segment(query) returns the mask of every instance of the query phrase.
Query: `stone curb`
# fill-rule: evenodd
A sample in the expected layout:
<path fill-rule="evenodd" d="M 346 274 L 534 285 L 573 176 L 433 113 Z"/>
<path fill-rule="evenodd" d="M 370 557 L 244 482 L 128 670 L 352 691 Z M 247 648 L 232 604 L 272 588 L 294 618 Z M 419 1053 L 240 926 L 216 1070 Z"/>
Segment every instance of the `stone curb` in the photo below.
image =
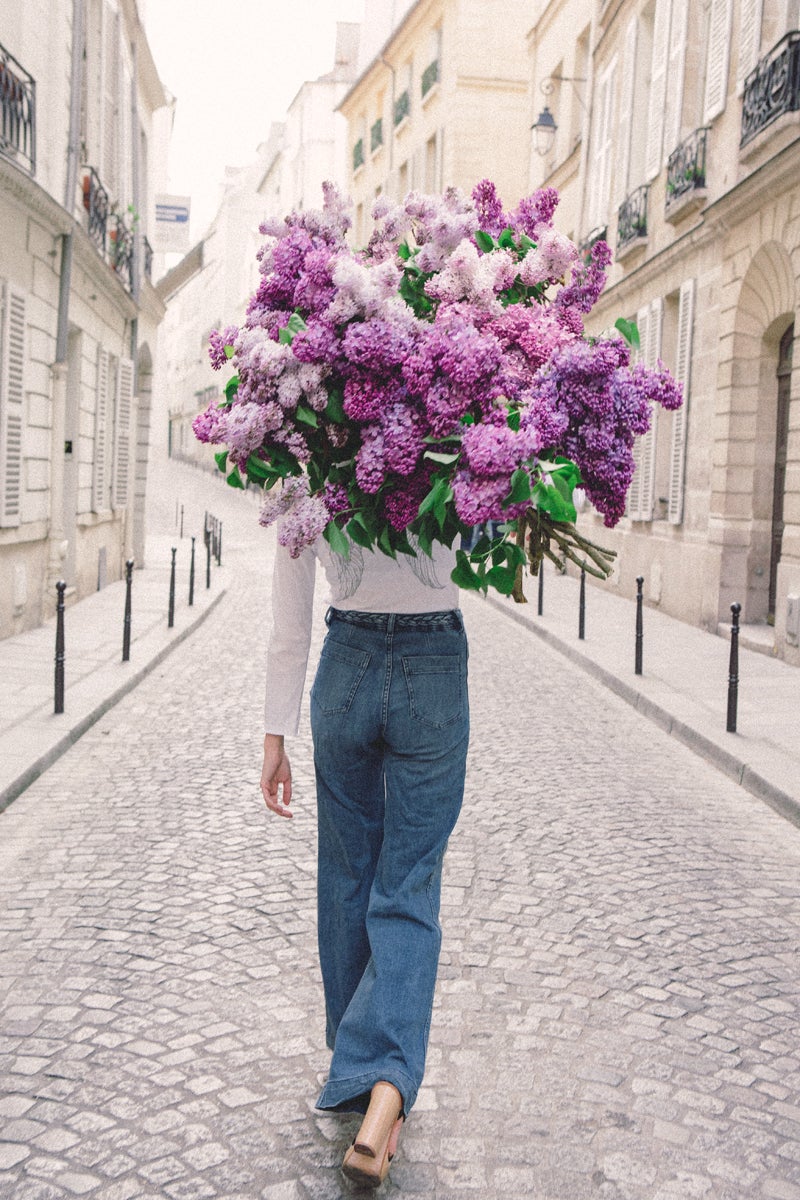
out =
<path fill-rule="evenodd" d="M 606 668 L 595 662 L 548 629 L 535 624 L 490 594 L 484 598 L 496 609 L 527 629 L 600 682 L 648 719 L 727 775 L 794 825 L 800 827 L 800 801 L 774 784 L 740 758 L 722 747 L 695 728 L 678 719 L 635 687 L 623 681 Z"/>
<path fill-rule="evenodd" d="M 150 658 L 147 662 L 80 718 L 53 744 L 30 765 L 0 791 L 0 813 L 4 810 L 59 758 L 76 743 L 85 732 L 130 692 L 178 646 L 200 626 L 226 594 L 227 587 L 223 586 L 191 623 L 177 633 Z"/>

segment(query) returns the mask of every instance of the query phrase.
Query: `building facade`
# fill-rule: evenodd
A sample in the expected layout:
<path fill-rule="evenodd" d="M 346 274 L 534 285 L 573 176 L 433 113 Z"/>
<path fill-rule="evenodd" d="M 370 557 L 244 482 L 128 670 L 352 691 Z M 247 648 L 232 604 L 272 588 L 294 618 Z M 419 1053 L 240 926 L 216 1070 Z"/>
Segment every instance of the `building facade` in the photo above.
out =
<path fill-rule="evenodd" d="M 165 171 L 152 147 L 164 144 L 155 127 L 166 100 L 133 0 L 33 0 L 23 5 L 3 7 L 0 19 L 0 637 L 37 625 L 54 609 L 56 579 L 68 582 L 67 598 L 78 598 L 123 574 L 126 558 L 143 559 L 144 508 L 151 385 L 157 330 L 164 309 L 149 279 L 152 258 L 147 240 L 154 192 L 163 186 Z"/>
<path fill-rule="evenodd" d="M 785 0 L 601 0 L 589 7 L 572 0 L 541 4 L 528 33 L 532 117 L 546 101 L 557 130 L 542 154 L 532 143 L 530 183 L 562 189 L 562 227 L 586 247 L 605 236 L 616 255 L 608 286 L 592 318 L 595 330 L 612 325 L 618 316 L 637 319 L 645 360 L 663 359 L 684 384 L 686 403 L 677 414 L 657 413 L 651 432 L 636 444 L 637 466 L 625 518 L 603 537 L 619 551 L 619 568 L 608 585 L 633 595 L 637 575 L 644 576 L 646 599 L 672 614 L 712 630 L 731 619 L 731 603 L 741 602 L 745 636 L 761 648 L 798 663 L 800 571 L 800 363 L 793 349 L 800 288 L 800 38 L 797 5 Z"/>
<path fill-rule="evenodd" d="M 499 0 L 423 0 L 403 7 L 403 15 L 343 99 L 340 108 L 348 123 L 348 190 L 355 204 L 353 237 L 357 245 L 368 240 L 373 199 L 383 192 L 396 199 L 413 189 L 430 192 L 456 185 L 468 191 L 484 177 L 491 176 L 509 205 L 525 192 L 530 133 L 527 106 L 529 66 L 525 38 L 531 14 L 526 5 L 510 5 Z"/>

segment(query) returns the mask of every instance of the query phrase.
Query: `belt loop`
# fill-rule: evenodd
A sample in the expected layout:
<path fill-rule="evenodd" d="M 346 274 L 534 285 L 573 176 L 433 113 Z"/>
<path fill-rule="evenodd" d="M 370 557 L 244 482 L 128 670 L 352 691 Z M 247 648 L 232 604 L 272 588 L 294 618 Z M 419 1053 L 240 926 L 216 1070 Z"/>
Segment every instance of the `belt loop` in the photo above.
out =
<path fill-rule="evenodd" d="M 324 620 L 327 627 L 330 628 L 331 622 L 333 615 L 333 608 L 329 606 L 325 614 Z"/>

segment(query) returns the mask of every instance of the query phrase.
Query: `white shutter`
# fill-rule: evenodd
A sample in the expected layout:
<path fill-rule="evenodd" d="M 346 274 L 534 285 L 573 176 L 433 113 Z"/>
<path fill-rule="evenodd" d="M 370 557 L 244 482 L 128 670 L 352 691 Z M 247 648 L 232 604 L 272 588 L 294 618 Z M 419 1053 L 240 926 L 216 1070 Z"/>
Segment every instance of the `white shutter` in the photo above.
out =
<path fill-rule="evenodd" d="M 670 32 L 664 147 L 665 157 L 669 156 L 680 143 L 682 130 L 682 111 L 688 16 L 688 0 L 672 0 L 672 12 Z"/>
<path fill-rule="evenodd" d="M 724 110 L 726 100 L 730 45 L 731 23 L 731 0 L 712 0 L 707 55 L 703 123 L 708 124 Z"/>
<path fill-rule="evenodd" d="M 637 437 L 634 441 L 632 452 L 634 463 L 634 472 L 628 494 L 626 508 L 627 514 L 631 520 L 642 520 L 642 473 L 641 469 L 642 449 L 642 437 Z M 650 313 L 649 307 L 645 306 L 637 312 L 637 325 L 640 341 L 640 350 L 638 355 L 640 359 L 644 357 L 649 335 Z"/>
<path fill-rule="evenodd" d="M 648 111 L 648 123 L 645 156 L 645 178 L 651 181 L 661 170 L 666 90 L 666 75 L 669 50 L 670 16 L 671 0 L 657 0 L 655 13 Z"/>
<path fill-rule="evenodd" d="M 657 425 L 657 409 L 652 410 L 650 428 L 646 434 L 636 439 L 633 448 L 635 471 L 628 497 L 628 514 L 632 520 L 652 521 L 655 496 L 655 472 Z M 648 306 L 640 310 L 637 319 L 640 336 L 641 356 L 646 366 L 653 367 L 660 356 L 663 318 L 663 299 L 657 298 Z"/>
<path fill-rule="evenodd" d="M 119 361 L 117 373 L 114 455 L 113 474 L 113 508 L 126 508 L 129 502 L 133 436 L 133 420 L 134 398 L 133 394 L 134 374 L 134 365 L 132 359 L 124 358 Z"/>
<path fill-rule="evenodd" d="M 592 147 L 591 195 L 589 208 L 590 223 L 593 228 L 606 223 L 608 216 L 608 205 L 614 135 L 614 106 L 616 75 L 616 57 L 599 79 L 596 91 L 595 126 Z"/>
<path fill-rule="evenodd" d="M 745 78 L 756 65 L 758 61 L 760 52 L 763 0 L 741 0 L 740 9 L 740 25 L 739 52 L 737 70 L 737 92 L 741 93 Z"/>
<path fill-rule="evenodd" d="M 109 353 L 100 347 L 98 355 L 93 468 L 92 491 L 92 507 L 94 512 L 101 512 L 108 509 L 108 472 L 109 384 Z"/>
<path fill-rule="evenodd" d="M 82 130 L 85 141 L 85 164 L 94 166 L 99 173 L 101 169 L 102 113 L 103 12 L 101 0 L 89 0 L 86 16 L 85 56 L 83 77 L 84 99 L 84 112 Z"/>
<path fill-rule="evenodd" d="M 618 177 L 615 192 L 618 202 L 622 202 L 631 190 L 629 177 L 630 167 L 632 119 L 634 108 L 636 55 L 638 20 L 634 15 L 627 23 L 625 35 L 621 85 L 621 103 L 618 127 Z"/>
<path fill-rule="evenodd" d="M 687 419 L 690 386 L 695 282 L 693 278 L 682 283 L 679 297 L 678 332 L 675 377 L 683 388 L 683 405 L 672 413 L 672 433 L 670 457 L 670 471 L 668 501 L 668 520 L 674 524 L 680 524 L 683 517 L 683 505 Z"/>
<path fill-rule="evenodd" d="M 9 285 L 0 286 L 0 527 L 17 527 L 21 521 L 22 481 L 22 442 L 24 415 L 25 316 L 26 308 L 25 295 Z"/>

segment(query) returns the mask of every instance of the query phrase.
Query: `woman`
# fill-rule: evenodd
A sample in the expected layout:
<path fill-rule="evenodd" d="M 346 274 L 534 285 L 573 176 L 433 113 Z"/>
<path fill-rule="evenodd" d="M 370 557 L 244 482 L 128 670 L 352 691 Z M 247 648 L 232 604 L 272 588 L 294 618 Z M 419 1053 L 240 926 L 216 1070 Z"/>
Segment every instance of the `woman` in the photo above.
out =
<path fill-rule="evenodd" d="M 278 545 L 273 580 L 273 630 L 268 650 L 264 754 L 261 788 L 269 810 L 291 818 L 291 771 L 283 736 L 297 732 L 310 641 L 316 563 L 322 563 L 330 590 L 327 632 L 311 694 L 311 715 L 318 807 L 318 938 L 326 1007 L 326 1042 L 333 1053 L 329 1077 L 316 1104 L 319 1109 L 367 1114 L 342 1166 L 346 1176 L 375 1187 L 385 1178 L 403 1121 L 415 1102 L 423 1074 L 441 938 L 438 916 L 443 855 L 462 803 L 469 728 L 466 641 L 456 587 L 450 580 L 456 554 L 444 546 L 434 546 L 433 556 L 399 554 L 396 559 L 352 545 L 346 561 L 321 539 L 294 559 Z"/>

